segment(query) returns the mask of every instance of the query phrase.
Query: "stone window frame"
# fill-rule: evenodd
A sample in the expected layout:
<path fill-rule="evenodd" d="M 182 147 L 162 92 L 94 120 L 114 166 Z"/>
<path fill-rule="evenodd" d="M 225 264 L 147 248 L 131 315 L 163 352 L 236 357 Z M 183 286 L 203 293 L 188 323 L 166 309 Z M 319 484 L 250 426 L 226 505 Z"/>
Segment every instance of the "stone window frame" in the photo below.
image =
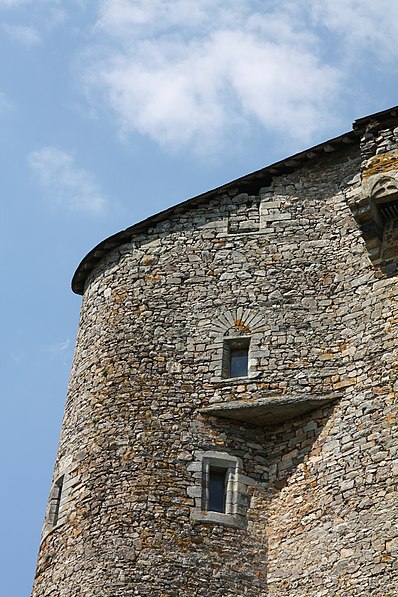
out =
<path fill-rule="evenodd" d="M 214 356 L 212 360 L 211 369 L 213 374 L 211 380 L 215 382 L 233 383 L 246 382 L 256 378 L 260 376 L 259 366 L 262 353 L 259 348 L 263 339 L 263 333 L 256 333 L 240 335 L 234 334 L 228 334 L 214 340 L 212 347 L 214 350 Z M 244 343 L 249 343 L 248 360 L 248 371 L 247 376 L 237 377 L 227 377 L 225 375 L 228 365 L 226 362 L 227 356 L 226 346 L 237 345 Z"/>
<path fill-rule="evenodd" d="M 206 346 L 208 353 L 208 361 L 209 381 L 218 385 L 229 386 L 249 383 L 263 376 L 264 360 L 270 354 L 264 343 L 270 332 L 266 317 L 266 310 L 254 310 L 243 306 L 239 306 L 233 310 L 222 309 L 210 322 L 207 318 L 200 332 L 201 342 L 204 337 L 208 338 Z M 224 342 L 233 341 L 240 338 L 250 339 L 250 348 L 248 357 L 248 374 L 244 377 L 223 377 Z"/>
<path fill-rule="evenodd" d="M 52 485 L 50 492 L 46 515 L 44 523 L 43 534 L 45 534 L 63 524 L 65 517 L 65 508 L 64 508 L 67 490 L 67 485 L 68 475 L 67 471 L 61 471 L 58 475 Z"/>
<path fill-rule="evenodd" d="M 226 452 L 212 450 L 195 452 L 195 460 L 188 465 L 188 469 L 194 477 L 194 484 L 187 489 L 188 496 L 194 499 L 194 506 L 191 510 L 191 520 L 194 524 L 209 523 L 242 529 L 246 527 L 247 521 L 247 511 L 250 505 L 250 496 L 247 490 L 249 486 L 253 486 L 255 482 L 244 474 L 242 459 Z M 208 484 L 210 467 L 226 470 L 227 479 L 226 492 L 226 512 L 209 511 L 207 507 L 208 501 Z"/>
<path fill-rule="evenodd" d="M 53 526 L 56 526 L 58 521 L 60 517 L 61 509 L 61 501 L 63 492 L 63 488 L 65 480 L 65 475 L 61 475 L 55 482 L 51 493 L 50 500 L 50 510 L 49 517 L 51 521 Z"/>
<path fill-rule="evenodd" d="M 249 375 L 250 347 L 251 341 L 251 336 L 247 335 L 243 336 L 238 337 L 234 336 L 223 337 L 223 349 L 222 360 L 221 377 L 224 379 L 232 379 L 247 378 Z M 231 350 L 238 349 L 247 349 L 247 374 L 244 376 L 231 376 Z"/>
<path fill-rule="evenodd" d="M 66 522 L 68 513 L 68 505 L 71 499 L 72 494 L 75 487 L 79 482 L 79 476 L 76 469 L 65 468 L 59 471 L 51 487 L 42 533 L 42 541 L 52 531 L 60 527 Z"/>

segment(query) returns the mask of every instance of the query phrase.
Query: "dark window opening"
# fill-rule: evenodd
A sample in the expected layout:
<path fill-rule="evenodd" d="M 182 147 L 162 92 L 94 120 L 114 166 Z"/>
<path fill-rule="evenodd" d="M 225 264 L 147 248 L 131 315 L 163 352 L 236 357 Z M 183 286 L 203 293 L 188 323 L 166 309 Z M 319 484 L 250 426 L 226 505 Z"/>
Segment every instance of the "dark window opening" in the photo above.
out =
<path fill-rule="evenodd" d="M 242 377 L 248 375 L 248 347 L 242 348 L 230 349 L 230 377 Z"/>
<path fill-rule="evenodd" d="M 63 486 L 64 479 L 64 475 L 56 481 L 55 485 L 54 508 L 53 519 L 53 523 L 54 527 L 57 524 L 59 516 L 61 498 Z"/>
<path fill-rule="evenodd" d="M 207 509 L 210 511 L 225 513 L 226 511 L 226 496 L 227 474 L 227 469 L 211 468 L 210 466 L 208 482 L 208 500 Z"/>
<path fill-rule="evenodd" d="M 222 377 L 227 378 L 247 377 L 249 369 L 249 350 L 250 338 L 238 338 L 240 339 L 225 340 L 224 345 L 223 356 Z"/>

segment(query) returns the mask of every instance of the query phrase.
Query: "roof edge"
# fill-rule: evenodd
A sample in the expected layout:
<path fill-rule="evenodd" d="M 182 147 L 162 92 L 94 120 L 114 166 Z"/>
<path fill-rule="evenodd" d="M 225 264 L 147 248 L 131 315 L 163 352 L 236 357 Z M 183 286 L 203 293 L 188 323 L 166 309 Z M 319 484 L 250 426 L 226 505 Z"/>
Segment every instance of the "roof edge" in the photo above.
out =
<path fill-rule="evenodd" d="M 148 227 L 166 219 L 174 213 L 183 212 L 198 204 L 203 203 L 237 185 L 251 185 L 258 179 L 265 179 L 270 178 L 291 172 L 316 158 L 335 151 L 350 144 L 359 143 L 360 137 L 364 131 L 375 127 L 382 122 L 396 119 L 398 114 L 398 105 L 386 110 L 355 120 L 352 126 L 353 130 L 331 139 L 265 167 L 201 194 L 184 201 L 151 216 L 107 238 L 94 247 L 82 260 L 76 270 L 71 282 L 72 290 L 77 294 L 83 295 L 87 278 L 101 258 L 111 250 L 125 243 L 130 242 L 133 235 L 145 231 Z"/>
<path fill-rule="evenodd" d="M 391 121 L 397 120 L 398 114 L 398 106 L 394 106 L 394 107 L 372 114 L 359 119 L 355 120 L 352 126 L 354 131 L 358 133 L 364 132 L 370 128 L 376 128 L 379 124 L 384 123 Z"/>
<path fill-rule="evenodd" d="M 76 270 L 71 283 L 72 291 L 83 296 L 85 281 L 99 260 L 111 250 L 130 241 L 132 236 L 142 232 L 151 226 L 166 219 L 174 213 L 181 213 L 198 204 L 204 203 L 213 197 L 221 194 L 233 186 L 249 185 L 259 179 L 271 178 L 294 171 L 299 167 L 314 159 L 333 152 L 346 146 L 358 142 L 358 136 L 356 132 L 350 131 L 329 140 L 286 158 L 220 186 L 165 209 L 107 238 L 94 247 L 82 260 Z"/>

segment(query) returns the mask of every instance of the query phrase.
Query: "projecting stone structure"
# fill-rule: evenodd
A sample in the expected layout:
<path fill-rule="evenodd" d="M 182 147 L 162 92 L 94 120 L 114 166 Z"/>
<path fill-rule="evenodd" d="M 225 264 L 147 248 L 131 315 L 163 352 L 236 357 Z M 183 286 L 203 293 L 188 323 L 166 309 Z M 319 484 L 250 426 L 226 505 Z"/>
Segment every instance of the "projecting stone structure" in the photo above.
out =
<path fill-rule="evenodd" d="M 73 280 L 73 290 L 83 295 L 81 318 L 61 437 L 33 591 L 34 597 L 233 596 L 365 596 L 390 597 L 398 595 L 398 432 L 398 107 L 356 121 L 351 132 L 169 209 L 102 242 L 82 261 Z"/>

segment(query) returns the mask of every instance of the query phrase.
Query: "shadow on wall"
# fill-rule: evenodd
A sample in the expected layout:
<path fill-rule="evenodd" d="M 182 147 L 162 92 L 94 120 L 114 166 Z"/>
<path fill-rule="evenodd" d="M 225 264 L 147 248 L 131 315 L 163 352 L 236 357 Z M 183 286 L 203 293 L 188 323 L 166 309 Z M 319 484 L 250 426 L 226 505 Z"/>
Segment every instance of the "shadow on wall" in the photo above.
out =
<path fill-rule="evenodd" d="M 228 435 L 228 444 L 236 448 L 231 452 L 244 456 L 244 473 L 256 481 L 252 491 L 250 506 L 247 512 L 247 543 L 252 545 L 253 553 L 251 564 L 257 577 L 261 582 L 261 597 L 268 595 L 267 583 L 269 543 L 278 539 L 272 537 L 269 522 L 269 514 L 273 501 L 277 500 L 285 488 L 292 493 L 293 499 L 302 497 L 302 484 L 296 485 L 298 479 L 304 482 L 309 458 L 315 458 L 321 452 L 320 435 L 327 425 L 336 405 L 329 405 L 302 417 L 290 420 L 277 427 L 263 429 L 259 426 L 249 425 L 226 425 L 226 420 L 210 417 L 214 431 Z M 290 520 L 296 516 L 297 512 L 289 512 L 282 513 Z M 246 439 L 246 454 L 244 455 L 244 440 Z M 241 441 L 241 448 L 236 449 Z M 311 483 L 307 489 L 311 491 Z M 301 521 L 295 520 L 298 525 Z"/>
<path fill-rule="evenodd" d="M 275 535 L 269 520 L 270 512 L 277 507 L 282 493 L 288 492 L 291 509 L 281 511 L 279 520 L 279 524 L 288 526 L 293 525 L 297 527 L 297 532 L 305 532 L 305 528 L 301 524 L 301 516 L 302 507 L 305 502 L 305 492 L 314 492 L 313 480 L 308 478 L 308 471 L 311 467 L 310 460 L 315 462 L 321 451 L 322 438 L 331 416 L 337 405 L 333 404 L 313 412 L 306 416 L 288 421 L 283 425 L 265 430 L 265 449 L 266 463 L 263 482 L 259 484 L 253 496 L 251 508 L 249 512 L 249 529 L 264 546 L 264 550 L 267 554 L 267 562 L 263 562 L 267 569 L 267 585 L 269 572 L 268 565 L 268 558 L 271 550 L 277 547 L 281 538 Z M 289 562 L 281 562 L 279 567 L 289 573 Z"/>

